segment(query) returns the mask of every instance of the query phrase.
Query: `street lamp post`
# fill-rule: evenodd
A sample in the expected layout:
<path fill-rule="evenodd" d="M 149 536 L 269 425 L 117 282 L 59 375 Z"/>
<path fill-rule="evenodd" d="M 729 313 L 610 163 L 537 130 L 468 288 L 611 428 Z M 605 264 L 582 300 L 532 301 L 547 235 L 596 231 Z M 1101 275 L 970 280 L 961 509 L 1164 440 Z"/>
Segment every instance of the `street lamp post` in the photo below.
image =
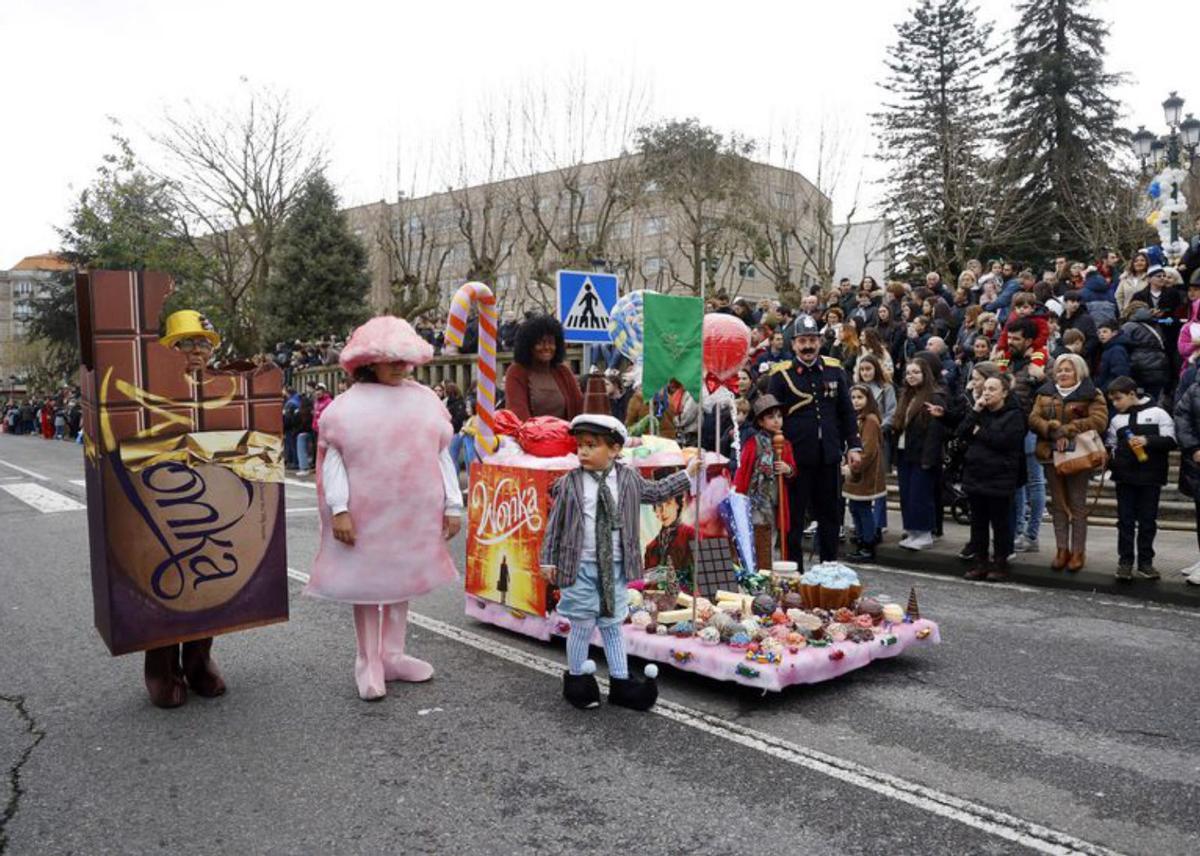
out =
<path fill-rule="evenodd" d="M 1141 125 L 1131 136 L 1134 150 L 1141 163 L 1144 172 L 1148 167 L 1153 170 L 1169 169 L 1171 206 L 1170 217 L 1170 246 L 1177 246 L 1179 239 L 1179 190 L 1180 178 L 1178 170 L 1185 167 L 1189 173 L 1200 160 L 1197 156 L 1197 149 L 1200 145 L 1200 122 L 1190 113 L 1183 119 L 1184 100 L 1174 90 L 1162 103 L 1165 121 L 1168 127 L 1168 134 L 1161 139 Z M 1186 166 L 1183 160 L 1186 152 Z"/>

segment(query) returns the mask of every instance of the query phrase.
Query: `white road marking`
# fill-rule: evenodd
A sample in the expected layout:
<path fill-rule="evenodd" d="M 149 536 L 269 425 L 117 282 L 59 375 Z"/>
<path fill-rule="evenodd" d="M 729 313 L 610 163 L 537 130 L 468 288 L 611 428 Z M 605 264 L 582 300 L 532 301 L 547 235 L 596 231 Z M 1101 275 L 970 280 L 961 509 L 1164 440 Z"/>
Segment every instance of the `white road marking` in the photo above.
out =
<path fill-rule="evenodd" d="M 33 483 L 24 482 L 20 483 L 0 485 L 0 489 L 8 493 L 26 504 L 43 513 L 52 513 L 70 511 L 85 510 L 86 506 L 69 497 Z"/>
<path fill-rule="evenodd" d="M 24 475 L 35 478 L 41 481 L 50 481 L 48 477 L 0 459 L 0 465 L 5 466 L 24 474 Z"/>
<path fill-rule="evenodd" d="M 286 508 L 286 514 L 294 514 L 318 512 L 320 508 L 317 506 L 313 506 L 309 507 L 290 507 Z"/>
<path fill-rule="evenodd" d="M 315 483 L 311 483 L 289 478 L 284 479 L 285 484 L 304 488 L 312 490 L 316 490 L 316 486 Z"/>
<path fill-rule="evenodd" d="M 1200 619 L 1200 610 L 1169 606 L 1143 601 L 1106 599 L 1098 594 L 1090 595 L 1074 591 L 1049 587 L 1031 587 L 1013 583 L 974 581 L 938 573 L 909 570 L 872 565 L 862 565 L 863 570 L 921 578 L 933 582 L 941 582 L 959 585 L 974 586 L 990 589 L 1001 589 L 1045 596 L 1048 592 L 1075 600 L 1079 600 L 1100 605 L 1118 607 L 1133 610 L 1170 613 L 1194 619 Z"/>
<path fill-rule="evenodd" d="M 1021 818 L 843 759 L 784 740 L 684 705 L 660 699 L 651 712 L 669 720 L 768 755 L 777 759 L 870 791 L 1041 853 L 1055 855 L 1119 856 L 1118 852 Z M 415 612 L 410 612 L 409 618 L 416 625 L 464 645 L 556 678 L 562 675 L 562 664 Z M 289 567 L 288 576 L 306 584 L 310 575 Z M 597 679 L 606 690 L 608 681 Z"/>
<path fill-rule="evenodd" d="M 80 479 L 73 479 L 69 481 L 73 485 L 81 487 L 86 487 L 86 480 Z"/>

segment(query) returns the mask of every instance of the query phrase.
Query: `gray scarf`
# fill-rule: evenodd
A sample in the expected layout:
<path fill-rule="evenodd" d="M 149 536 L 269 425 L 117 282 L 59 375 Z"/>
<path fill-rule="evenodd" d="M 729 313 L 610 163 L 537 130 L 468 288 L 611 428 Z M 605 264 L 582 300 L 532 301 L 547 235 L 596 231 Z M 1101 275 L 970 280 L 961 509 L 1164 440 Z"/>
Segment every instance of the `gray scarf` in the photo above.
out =
<path fill-rule="evenodd" d="M 599 472 L 593 471 L 584 471 L 597 481 L 596 534 L 597 563 L 599 570 L 599 583 L 601 599 L 601 617 L 613 617 L 615 609 L 615 593 L 613 575 L 614 565 L 612 532 L 620 528 L 620 520 L 616 501 L 607 484 L 607 478 L 614 467 L 611 463 L 605 470 Z"/>

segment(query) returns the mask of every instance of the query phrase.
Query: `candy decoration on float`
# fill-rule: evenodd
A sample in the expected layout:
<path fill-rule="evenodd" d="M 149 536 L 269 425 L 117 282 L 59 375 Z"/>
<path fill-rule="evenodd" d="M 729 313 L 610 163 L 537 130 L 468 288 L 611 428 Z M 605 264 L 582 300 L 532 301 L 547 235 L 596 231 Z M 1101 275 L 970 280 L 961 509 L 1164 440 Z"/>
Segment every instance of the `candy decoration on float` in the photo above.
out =
<path fill-rule="evenodd" d="M 479 316 L 476 406 L 476 414 L 478 418 L 478 441 L 485 451 L 493 452 L 497 446 L 495 427 L 497 359 L 496 350 L 498 317 L 495 296 L 488 286 L 479 282 L 468 282 L 461 287 L 452 298 L 445 337 L 455 351 L 462 346 L 472 303 L 478 306 Z"/>

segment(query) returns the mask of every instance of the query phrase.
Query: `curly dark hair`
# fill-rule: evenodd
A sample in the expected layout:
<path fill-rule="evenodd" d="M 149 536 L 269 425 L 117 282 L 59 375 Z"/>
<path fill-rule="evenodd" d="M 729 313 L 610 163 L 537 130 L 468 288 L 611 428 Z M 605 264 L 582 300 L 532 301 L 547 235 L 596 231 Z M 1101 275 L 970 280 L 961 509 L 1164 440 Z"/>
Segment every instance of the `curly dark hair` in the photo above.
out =
<path fill-rule="evenodd" d="M 528 319 L 521 324 L 516 331 L 514 343 L 514 360 L 523 367 L 530 368 L 534 362 L 533 351 L 537 343 L 545 337 L 553 337 L 556 344 L 555 354 L 551 361 L 552 367 L 561 364 L 565 358 L 565 344 L 562 326 L 556 318 L 547 314 L 541 314 Z"/>

